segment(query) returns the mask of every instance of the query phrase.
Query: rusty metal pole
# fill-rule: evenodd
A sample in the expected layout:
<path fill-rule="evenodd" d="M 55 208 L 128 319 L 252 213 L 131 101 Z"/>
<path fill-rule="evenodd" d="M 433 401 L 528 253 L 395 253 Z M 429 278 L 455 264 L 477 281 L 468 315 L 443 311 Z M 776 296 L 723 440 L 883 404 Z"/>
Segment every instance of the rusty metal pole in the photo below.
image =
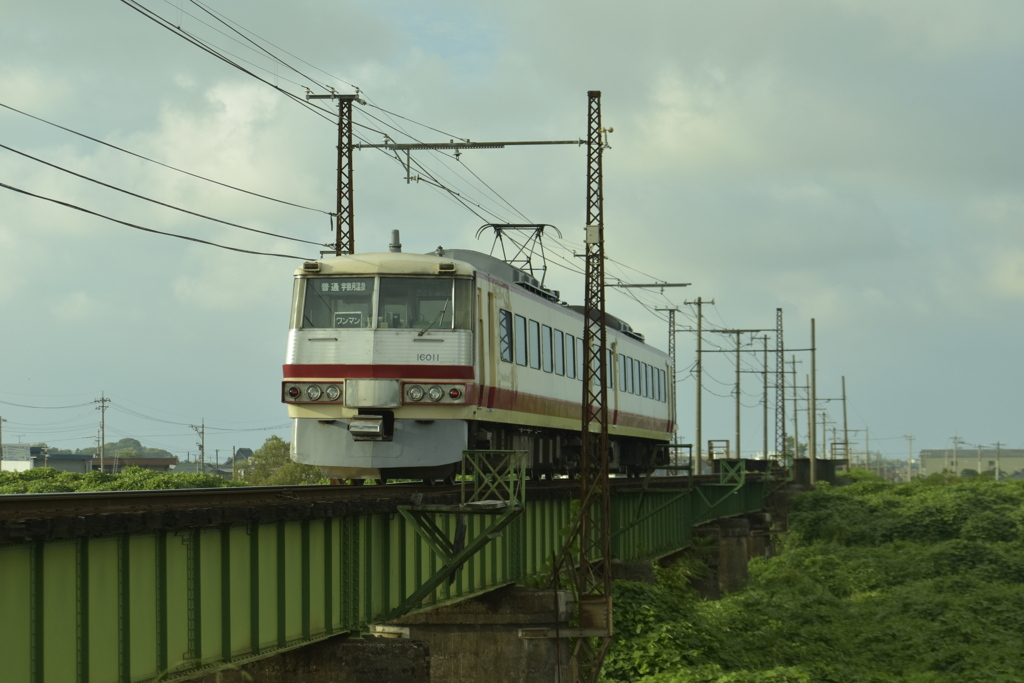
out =
<path fill-rule="evenodd" d="M 610 493 L 608 485 L 608 426 L 607 389 L 614 366 L 607 361 L 604 254 L 602 140 L 600 91 L 589 91 L 589 117 L 587 187 L 586 266 L 586 298 L 584 322 L 584 362 L 581 436 L 579 553 L 578 590 L 579 628 L 600 640 L 596 648 L 589 637 L 576 638 L 572 652 L 572 658 L 579 680 L 593 682 L 597 680 L 612 632 L 611 555 L 610 530 Z"/>
<path fill-rule="evenodd" d="M 357 95 L 343 95 L 333 92 L 329 95 L 307 95 L 307 100 L 318 99 L 337 99 L 339 104 L 337 187 L 337 202 L 335 218 L 336 239 L 335 244 L 335 255 L 354 254 L 354 201 L 352 125 L 352 105 L 354 101 L 362 102 Z"/>

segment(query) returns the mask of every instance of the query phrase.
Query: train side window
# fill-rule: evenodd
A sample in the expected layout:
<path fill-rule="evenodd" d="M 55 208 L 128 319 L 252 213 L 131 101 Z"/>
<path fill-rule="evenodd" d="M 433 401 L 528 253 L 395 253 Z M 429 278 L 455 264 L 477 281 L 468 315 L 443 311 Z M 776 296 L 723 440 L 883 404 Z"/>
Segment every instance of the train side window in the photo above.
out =
<path fill-rule="evenodd" d="M 527 346 L 527 323 L 525 318 L 519 315 L 515 315 L 515 326 L 513 339 L 515 351 L 515 361 L 517 365 L 526 366 L 528 361 Z"/>
<path fill-rule="evenodd" d="M 549 373 L 553 371 L 553 351 L 552 328 L 547 325 L 543 325 L 541 338 L 542 346 L 542 360 L 543 370 Z"/>
<path fill-rule="evenodd" d="M 511 312 L 503 309 L 499 309 L 499 354 L 502 361 L 511 363 L 513 359 L 513 340 L 512 317 Z"/>
<path fill-rule="evenodd" d="M 640 370 L 640 361 L 637 359 L 633 359 L 633 370 L 631 379 L 633 387 L 633 393 L 637 395 L 641 395 Z"/>
<path fill-rule="evenodd" d="M 566 375 L 571 379 L 576 378 L 576 340 L 574 336 L 570 334 L 566 335 L 565 353 Z"/>
<path fill-rule="evenodd" d="M 631 357 L 623 356 L 623 371 L 622 390 L 628 393 L 634 393 L 632 378 L 632 369 L 633 361 Z"/>
<path fill-rule="evenodd" d="M 667 402 L 667 381 L 666 383 L 667 374 L 665 370 L 660 370 L 661 388 L 662 390 L 661 395 L 661 399 L 662 403 Z"/>
<path fill-rule="evenodd" d="M 641 395 L 646 398 L 648 395 L 648 367 L 647 363 L 641 362 Z"/>
<path fill-rule="evenodd" d="M 530 366 L 535 369 L 540 369 L 541 365 L 540 350 L 540 328 L 539 323 L 533 320 L 529 320 L 528 351 Z"/>
<path fill-rule="evenodd" d="M 584 354 L 583 339 L 578 337 L 576 341 L 577 369 L 577 378 L 582 381 L 584 378 Z"/>
<path fill-rule="evenodd" d="M 618 356 L 619 361 L 618 366 L 619 386 L 622 391 L 625 391 L 627 386 L 625 377 L 626 357 L 620 353 Z"/>
<path fill-rule="evenodd" d="M 564 341 L 564 333 L 556 329 L 554 332 L 554 370 L 556 375 L 565 375 Z"/>

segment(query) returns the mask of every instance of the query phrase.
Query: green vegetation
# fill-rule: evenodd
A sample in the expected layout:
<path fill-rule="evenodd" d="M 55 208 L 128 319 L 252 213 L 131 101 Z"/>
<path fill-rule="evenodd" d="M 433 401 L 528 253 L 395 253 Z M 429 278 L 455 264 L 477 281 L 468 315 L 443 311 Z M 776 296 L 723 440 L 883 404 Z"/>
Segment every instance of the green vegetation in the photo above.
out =
<path fill-rule="evenodd" d="M 163 489 L 205 488 L 252 485 L 287 485 L 327 483 L 317 467 L 292 462 L 289 457 L 289 443 L 272 435 L 244 464 L 240 481 L 228 481 L 214 474 L 157 472 L 137 467 L 126 467 L 121 473 L 113 474 L 94 471 L 87 474 L 66 472 L 46 467 L 14 472 L 0 472 L 0 494 L 69 492 L 82 491 L 150 490 Z"/>
<path fill-rule="evenodd" d="M 253 453 L 245 468 L 244 481 L 252 485 L 293 485 L 327 483 L 318 467 L 296 463 L 290 459 L 290 444 L 275 435 L 268 438 L 264 445 Z"/>
<path fill-rule="evenodd" d="M 226 480 L 216 475 L 195 473 L 185 474 L 161 473 L 137 467 L 128 467 L 118 474 L 112 474 L 95 471 L 86 474 L 57 471 L 53 468 L 36 468 L 19 472 L 0 472 L 0 494 L 73 492 L 82 491 L 155 490 L 162 489 L 206 488 L 243 485 Z"/>
<path fill-rule="evenodd" d="M 853 485 L 833 488 L 825 486 L 792 498 L 789 533 L 778 558 L 752 561 L 748 588 L 715 602 L 701 601 L 687 583 L 702 569 L 692 564 L 659 572 L 658 586 L 616 582 L 616 641 L 605 663 L 603 680 L 651 683 L 778 683 L 801 682 L 882 683 L 899 680 L 920 683 L 1024 681 L 1024 481 L 956 480 L 937 475 L 907 484 L 890 484 L 867 472 L 855 471 Z"/>
<path fill-rule="evenodd" d="M 126 437 L 116 442 L 106 443 L 104 449 L 105 457 L 110 458 L 144 457 L 155 458 L 177 458 L 166 450 L 155 448 L 145 447 L 137 439 Z M 76 453 L 85 454 L 99 455 L 99 449 L 95 447 L 77 450 Z"/>
<path fill-rule="evenodd" d="M 130 437 L 126 437 L 116 442 L 105 443 L 104 452 L 107 458 L 145 457 L 150 458 L 172 458 L 177 460 L 176 456 L 165 450 L 157 448 L 144 447 L 139 440 Z M 55 447 L 50 449 L 50 454 L 54 456 L 65 453 L 69 453 L 99 456 L 100 451 L 99 447 L 90 447 L 73 451 L 60 449 Z M 31 445 L 44 448 L 49 445 L 44 442 L 40 442 Z"/>

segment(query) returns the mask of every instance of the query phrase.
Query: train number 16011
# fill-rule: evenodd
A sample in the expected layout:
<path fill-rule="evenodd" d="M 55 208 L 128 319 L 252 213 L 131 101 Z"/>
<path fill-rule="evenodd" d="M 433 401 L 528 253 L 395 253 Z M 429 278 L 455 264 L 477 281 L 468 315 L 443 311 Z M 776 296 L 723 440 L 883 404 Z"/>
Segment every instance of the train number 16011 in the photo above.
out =
<path fill-rule="evenodd" d="M 421 353 L 416 355 L 416 360 L 420 362 L 425 362 L 440 361 L 440 354 L 432 353 Z"/>

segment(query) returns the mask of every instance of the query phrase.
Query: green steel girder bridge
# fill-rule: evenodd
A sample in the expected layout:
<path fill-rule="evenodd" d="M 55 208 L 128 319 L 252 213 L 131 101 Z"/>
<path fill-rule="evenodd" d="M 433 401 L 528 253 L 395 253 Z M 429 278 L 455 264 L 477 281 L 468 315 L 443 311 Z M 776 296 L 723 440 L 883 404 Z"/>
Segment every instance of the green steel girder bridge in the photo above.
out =
<path fill-rule="evenodd" d="M 456 601 L 548 572 L 571 524 L 579 486 L 569 480 L 525 484 L 520 475 L 491 488 L 390 486 L 336 487 L 273 487 L 0 496 L 0 663 L 3 680 L 37 683 L 118 683 L 184 680 L 344 633 L 365 631 L 369 625 L 418 609 Z M 623 562 L 653 560 L 689 546 L 693 525 L 763 509 L 768 485 L 760 475 L 744 475 L 742 461 L 715 477 L 612 480 L 612 554 Z"/>

